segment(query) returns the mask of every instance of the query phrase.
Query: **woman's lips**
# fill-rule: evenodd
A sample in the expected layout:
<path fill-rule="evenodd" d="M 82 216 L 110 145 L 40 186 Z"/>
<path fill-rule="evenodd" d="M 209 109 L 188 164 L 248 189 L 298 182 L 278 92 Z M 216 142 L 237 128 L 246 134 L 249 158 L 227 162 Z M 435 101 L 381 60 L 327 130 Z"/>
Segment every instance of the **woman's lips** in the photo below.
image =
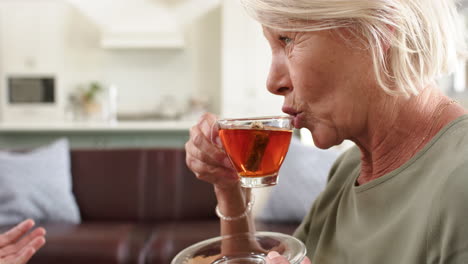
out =
<path fill-rule="evenodd" d="M 300 129 L 302 126 L 302 113 L 298 113 L 294 116 L 293 123 L 293 124 L 296 129 Z"/>
<path fill-rule="evenodd" d="M 287 106 L 283 106 L 282 109 L 283 112 L 287 114 L 292 116 L 296 116 L 299 112 L 300 111 L 296 111 L 294 108 Z"/>
<path fill-rule="evenodd" d="M 301 119 L 302 113 L 303 112 L 298 111 L 291 107 L 285 106 L 283 106 L 282 111 L 285 113 L 294 117 L 293 122 L 294 127 L 298 129 L 301 127 L 301 123 L 302 117 Z"/>

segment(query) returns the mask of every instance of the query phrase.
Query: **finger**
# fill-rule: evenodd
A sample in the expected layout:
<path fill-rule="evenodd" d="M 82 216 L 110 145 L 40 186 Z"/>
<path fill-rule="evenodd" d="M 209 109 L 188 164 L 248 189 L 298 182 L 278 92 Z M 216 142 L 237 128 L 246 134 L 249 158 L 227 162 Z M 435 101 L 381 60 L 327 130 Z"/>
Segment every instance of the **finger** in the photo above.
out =
<path fill-rule="evenodd" d="M 35 253 L 37 251 L 33 248 L 27 248 L 18 254 L 12 255 L 4 259 L 4 263 L 3 261 L 2 264 L 26 264 Z"/>
<path fill-rule="evenodd" d="M 231 168 L 231 169 L 226 168 L 222 166 L 210 165 L 206 164 L 206 163 L 195 158 L 189 158 L 187 162 L 192 171 L 196 172 L 196 175 L 200 175 L 202 177 L 212 177 L 212 176 L 216 178 L 236 180 L 239 178 L 235 170 Z"/>
<path fill-rule="evenodd" d="M 29 243 L 27 245 L 25 248 L 33 247 L 32 248 L 36 251 L 43 247 L 46 241 L 44 237 L 40 236 L 42 237 L 37 237 L 34 239 Z"/>
<path fill-rule="evenodd" d="M 45 238 L 43 237 L 36 237 L 36 238 L 28 243 L 25 247 L 21 248 L 17 251 L 13 252 L 10 254 L 1 258 L 6 259 L 16 259 L 21 258 L 21 254 L 22 255 L 26 252 L 31 249 L 35 250 L 34 251 L 33 253 L 40 249 L 45 243 Z M 11 262 L 14 263 L 16 264 L 16 262 Z"/>
<path fill-rule="evenodd" d="M 185 147 L 187 155 L 187 157 L 197 159 L 204 162 L 209 165 L 216 166 L 223 166 L 227 168 L 232 169 L 233 168 L 231 163 L 225 152 L 218 148 L 214 147 L 208 142 L 198 143 L 191 140 L 186 143 Z M 194 145 L 199 143 L 199 146 Z"/>
<path fill-rule="evenodd" d="M 8 256 L 6 259 L 10 258 L 17 259 L 21 257 L 26 252 L 30 250 L 31 249 L 33 250 L 33 254 L 39 250 L 41 248 L 42 248 L 46 241 L 44 237 L 37 237 L 26 246 L 19 251 L 13 254 Z"/>
<path fill-rule="evenodd" d="M 202 132 L 210 141 L 211 142 L 217 145 L 219 146 L 217 147 L 222 147 L 220 143 L 221 142 L 216 139 L 220 139 L 218 137 L 219 133 L 218 132 L 218 128 L 216 124 L 218 118 L 214 115 L 209 113 L 206 113 L 200 118 L 199 123 L 200 128 Z"/>
<path fill-rule="evenodd" d="M 272 251 L 270 252 L 269 252 L 266 258 L 266 260 L 267 264 L 289 264 L 289 262 L 285 257 L 281 255 L 277 252 L 276 251 Z"/>
<path fill-rule="evenodd" d="M 46 233 L 45 229 L 43 228 L 37 228 L 19 241 L 17 243 L 9 245 L 5 247 L 0 250 L 0 256 L 5 256 L 13 254 L 20 251 L 23 248 L 29 244 L 30 242 L 39 237 L 43 237 Z"/>
<path fill-rule="evenodd" d="M 11 244 L 15 242 L 22 236 L 26 233 L 33 227 L 35 223 L 32 219 L 27 219 L 11 229 L 5 233 L 0 235 L 0 247 L 3 247 L 7 245 Z"/>
<path fill-rule="evenodd" d="M 223 167 L 210 166 L 196 159 L 188 159 L 189 166 L 195 173 L 198 179 L 217 185 L 218 184 L 224 185 L 229 184 L 238 183 L 239 178 L 234 170 L 230 170 Z"/>
<path fill-rule="evenodd" d="M 190 135 L 190 140 L 185 144 L 187 155 L 189 156 L 193 156 L 198 159 L 212 165 L 217 166 L 223 166 L 229 168 L 233 168 L 231 163 L 229 159 L 223 149 L 215 146 L 208 138 L 206 138 L 201 130 L 200 126 L 195 126 L 191 128 Z"/>
<path fill-rule="evenodd" d="M 215 130 L 217 134 L 217 129 L 215 125 L 214 126 L 215 122 L 207 120 L 200 120 L 200 122 L 198 123 L 190 129 L 190 138 L 196 142 L 199 142 L 196 140 L 198 140 L 197 136 L 200 136 L 200 140 L 202 137 L 207 143 L 208 141 L 209 145 L 220 147 L 218 146 L 217 146 L 215 141 L 213 141 L 214 136 L 213 133 Z"/>
<path fill-rule="evenodd" d="M 304 257 L 303 262 L 302 260 L 301 264 L 311 264 L 311 262 L 309 258 L 308 257 Z"/>

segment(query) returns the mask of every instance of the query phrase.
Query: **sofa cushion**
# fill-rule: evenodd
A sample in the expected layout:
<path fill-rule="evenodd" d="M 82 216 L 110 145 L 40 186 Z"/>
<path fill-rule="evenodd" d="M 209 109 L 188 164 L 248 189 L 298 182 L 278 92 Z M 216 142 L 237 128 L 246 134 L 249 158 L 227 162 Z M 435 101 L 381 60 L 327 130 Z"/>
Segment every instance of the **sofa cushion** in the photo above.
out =
<path fill-rule="evenodd" d="M 80 222 L 80 214 L 72 192 L 69 151 L 68 140 L 62 139 L 49 145 L 27 152 L 20 152 L 0 151 L 0 224 L 4 225 L 17 223 L 27 218 L 32 218 L 37 221 L 60 222 L 76 223 Z"/>
<path fill-rule="evenodd" d="M 84 221 L 164 221 L 188 219 L 215 219 L 214 208 L 216 204 L 216 198 L 211 184 L 198 180 L 187 167 L 185 161 L 185 149 L 171 149 L 150 148 L 146 149 L 124 149 L 72 150 L 72 167 L 74 190 Z"/>
<path fill-rule="evenodd" d="M 81 212 L 83 221 L 127 221 L 142 220 L 144 216 L 145 195 L 144 191 L 146 172 L 145 151 L 116 149 L 117 150 L 72 150 L 72 170 L 74 190 Z"/>
<path fill-rule="evenodd" d="M 335 160 L 339 156 L 339 151 L 329 150 L 323 150 L 302 144 L 297 138 L 293 138 L 288 153 L 282 166 L 279 172 L 279 181 L 278 185 L 260 190 L 268 194 L 261 194 L 266 197 L 266 203 L 261 208 L 257 208 L 256 219 L 273 222 L 300 222 L 306 215 L 315 199 L 325 187 L 329 170 Z"/>

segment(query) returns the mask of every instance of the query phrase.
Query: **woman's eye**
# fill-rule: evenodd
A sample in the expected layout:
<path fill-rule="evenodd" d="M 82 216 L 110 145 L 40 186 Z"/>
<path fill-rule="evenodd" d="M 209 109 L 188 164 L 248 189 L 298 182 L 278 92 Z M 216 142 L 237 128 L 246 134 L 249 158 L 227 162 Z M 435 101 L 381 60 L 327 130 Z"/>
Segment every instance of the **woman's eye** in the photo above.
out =
<path fill-rule="evenodd" d="M 284 36 L 280 36 L 279 39 L 281 41 L 286 44 L 288 44 L 292 42 L 292 39 L 288 37 Z"/>

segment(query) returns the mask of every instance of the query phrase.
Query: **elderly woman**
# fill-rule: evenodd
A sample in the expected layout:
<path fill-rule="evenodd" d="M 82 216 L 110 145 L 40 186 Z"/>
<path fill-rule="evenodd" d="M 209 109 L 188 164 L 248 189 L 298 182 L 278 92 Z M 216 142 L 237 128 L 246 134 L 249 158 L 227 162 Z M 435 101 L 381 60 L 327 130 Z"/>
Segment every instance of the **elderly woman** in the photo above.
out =
<path fill-rule="evenodd" d="M 316 200 L 310 212 L 294 235 L 304 242 L 308 250 L 306 262 L 321 264 L 336 263 L 468 263 L 468 117 L 466 110 L 455 101 L 442 94 L 434 80 L 438 75 L 449 72 L 456 63 L 457 52 L 464 49 L 463 36 L 457 29 L 455 3 L 450 0 L 243 0 L 246 10 L 263 25 L 264 34 L 271 47 L 273 58 L 267 85 L 270 92 L 284 97 L 283 111 L 294 117 L 294 127 L 310 129 L 316 146 L 324 149 L 339 144 L 347 138 L 357 145 L 338 158 L 330 172 L 327 187 Z M 238 179 L 228 159 L 220 147 L 211 143 L 211 127 L 216 118 L 208 113 L 192 128 L 190 140 L 186 145 L 188 165 L 198 178 L 212 183 L 218 200 L 222 234 L 250 231 L 253 227 L 248 210 L 248 196 L 246 191 L 239 187 Z M 288 261 L 276 253 L 269 253 L 271 263 L 284 263 Z"/>

